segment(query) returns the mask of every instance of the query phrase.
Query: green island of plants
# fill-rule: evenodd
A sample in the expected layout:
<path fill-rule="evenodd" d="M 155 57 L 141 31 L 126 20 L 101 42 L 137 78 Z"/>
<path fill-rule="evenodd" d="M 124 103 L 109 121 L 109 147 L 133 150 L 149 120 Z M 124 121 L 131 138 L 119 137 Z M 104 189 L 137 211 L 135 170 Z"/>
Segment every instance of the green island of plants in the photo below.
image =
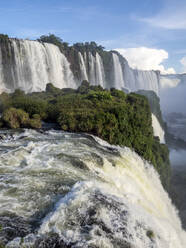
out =
<path fill-rule="evenodd" d="M 16 128 L 22 127 L 35 128 L 41 128 L 41 121 L 57 123 L 62 130 L 73 132 L 86 132 L 97 136 L 107 141 L 111 144 L 129 147 L 133 149 L 142 157 L 153 164 L 160 175 L 161 180 L 165 188 L 168 189 L 170 176 L 170 169 L 169 154 L 167 146 L 159 143 L 159 138 L 153 136 L 153 131 L 150 107 L 147 98 L 144 96 L 133 93 L 127 94 L 122 91 L 114 89 L 106 90 L 99 86 L 91 86 L 87 81 L 83 81 L 81 85 L 77 90 L 68 88 L 66 89 L 59 89 L 48 83 L 45 92 L 37 92 L 26 94 L 22 90 L 17 90 L 12 94 L 2 93 L 0 96 L 0 110 L 2 114 L 0 122 L 1 127 Z"/>

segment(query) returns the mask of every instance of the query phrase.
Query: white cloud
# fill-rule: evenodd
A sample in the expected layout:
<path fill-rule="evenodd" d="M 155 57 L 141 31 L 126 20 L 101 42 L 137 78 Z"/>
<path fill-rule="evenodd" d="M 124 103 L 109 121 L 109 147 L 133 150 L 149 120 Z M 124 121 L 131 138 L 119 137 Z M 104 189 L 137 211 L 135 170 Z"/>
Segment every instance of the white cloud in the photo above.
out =
<path fill-rule="evenodd" d="M 136 48 L 132 48 L 124 49 L 122 48 L 118 49 L 114 49 L 117 51 L 122 55 L 128 60 L 130 66 L 135 69 L 146 70 L 158 70 L 162 72 L 160 73 L 167 74 L 174 74 L 175 72 L 174 68 L 170 68 L 166 69 L 165 68 L 161 63 L 165 60 L 168 59 L 168 52 L 162 49 L 156 49 L 144 47 L 138 47 Z"/>
<path fill-rule="evenodd" d="M 158 27 L 166 29 L 184 29 L 185 31 L 186 27 L 186 24 L 185 13 L 171 14 L 171 13 L 169 14 L 160 14 L 152 18 L 141 18 L 138 20 L 145 22 L 150 25 L 155 26 L 153 27 Z"/>
<path fill-rule="evenodd" d="M 180 60 L 180 61 L 183 67 L 183 72 L 186 73 L 186 56 L 184 57 Z"/>
<path fill-rule="evenodd" d="M 172 29 L 176 30 L 177 29 L 181 29 L 185 30 L 186 28 L 186 17 L 185 19 L 186 13 L 186 4 L 185 0 L 174 1 L 172 0 L 166 0 L 165 3 L 164 8 L 162 8 L 160 12 L 156 15 L 152 17 L 148 18 L 136 18 L 140 21 L 145 22 L 150 25 L 156 27 L 158 27 L 166 29 Z"/>

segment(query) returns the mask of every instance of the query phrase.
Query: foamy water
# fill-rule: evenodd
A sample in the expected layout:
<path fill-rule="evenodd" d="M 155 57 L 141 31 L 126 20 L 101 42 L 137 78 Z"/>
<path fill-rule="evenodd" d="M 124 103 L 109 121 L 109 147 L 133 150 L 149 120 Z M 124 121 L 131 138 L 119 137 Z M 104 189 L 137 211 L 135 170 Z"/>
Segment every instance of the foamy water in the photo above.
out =
<path fill-rule="evenodd" d="M 158 174 L 154 171 L 153 167 L 143 160 L 134 152 L 127 148 L 112 146 L 98 138 L 88 135 L 73 134 L 57 131 L 50 131 L 42 134 L 32 130 L 25 130 L 24 132 L 11 135 L 1 142 L 0 151 L 1 155 L 0 162 L 0 170 L 1 174 L 0 181 L 0 217 L 8 211 L 22 217 L 26 221 L 33 223 L 33 231 L 29 245 L 33 244 L 38 237 L 46 236 L 50 233 L 57 233 L 66 244 L 74 244 L 69 247 L 101 247 L 169 248 L 184 248 L 186 243 L 186 234 L 182 229 L 176 210 L 160 182 Z M 24 241 L 18 237 L 8 243 L 7 247 L 21 247 L 20 242 L 28 244 L 28 234 Z"/>

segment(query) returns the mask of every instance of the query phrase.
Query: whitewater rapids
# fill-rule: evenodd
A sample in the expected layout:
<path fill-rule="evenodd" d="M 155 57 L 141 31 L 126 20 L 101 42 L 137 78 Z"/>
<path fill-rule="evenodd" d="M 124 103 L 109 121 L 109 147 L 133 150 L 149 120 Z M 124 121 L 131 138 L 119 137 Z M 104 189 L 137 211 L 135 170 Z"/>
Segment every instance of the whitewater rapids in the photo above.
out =
<path fill-rule="evenodd" d="M 37 240 L 43 238 L 52 233 L 56 233 L 67 247 L 72 247 L 129 248 L 184 248 L 186 244 L 186 233 L 182 229 L 176 210 L 160 182 L 159 177 L 151 165 L 144 161 L 134 152 L 127 148 L 122 148 L 118 146 L 112 146 L 98 138 L 88 135 L 66 133 L 61 131 L 49 131 L 41 133 L 33 130 L 22 130 L 18 132 L 10 131 L 5 133 L 1 132 L 0 157 L 0 223 L 4 231 L 1 221 L 5 215 L 9 224 L 17 217 L 17 227 L 19 230 L 19 220 L 24 220 L 24 227 L 28 223 L 29 227 L 23 239 L 18 235 L 6 241 L 6 247 L 36 247 Z M 3 238 L 1 230 L 0 239 Z"/>

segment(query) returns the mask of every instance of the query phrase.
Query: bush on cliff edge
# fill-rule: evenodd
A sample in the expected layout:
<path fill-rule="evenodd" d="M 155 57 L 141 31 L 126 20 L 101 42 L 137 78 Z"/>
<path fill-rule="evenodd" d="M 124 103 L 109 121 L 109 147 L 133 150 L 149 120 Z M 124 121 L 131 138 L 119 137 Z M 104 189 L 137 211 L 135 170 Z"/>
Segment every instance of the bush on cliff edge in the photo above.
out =
<path fill-rule="evenodd" d="M 127 94 L 117 89 L 105 90 L 100 86 L 92 86 L 85 80 L 77 90 L 71 89 L 58 89 L 51 85 L 47 85 L 47 92 L 42 92 L 32 93 L 27 95 L 22 92 L 18 91 L 12 94 L 7 95 L 3 94 L 0 97 L 0 108 L 4 110 L 3 116 L 3 120 L 6 125 L 11 128 L 26 127 L 37 128 L 41 128 L 41 120 L 57 122 L 62 130 L 74 132 L 86 132 L 97 136 L 107 141 L 112 144 L 129 147 L 135 150 L 141 156 L 152 163 L 160 175 L 163 184 L 167 189 L 169 182 L 170 174 L 169 153 L 166 145 L 160 144 L 159 140 L 153 136 L 153 131 L 150 107 L 146 97 L 133 93 Z"/>

